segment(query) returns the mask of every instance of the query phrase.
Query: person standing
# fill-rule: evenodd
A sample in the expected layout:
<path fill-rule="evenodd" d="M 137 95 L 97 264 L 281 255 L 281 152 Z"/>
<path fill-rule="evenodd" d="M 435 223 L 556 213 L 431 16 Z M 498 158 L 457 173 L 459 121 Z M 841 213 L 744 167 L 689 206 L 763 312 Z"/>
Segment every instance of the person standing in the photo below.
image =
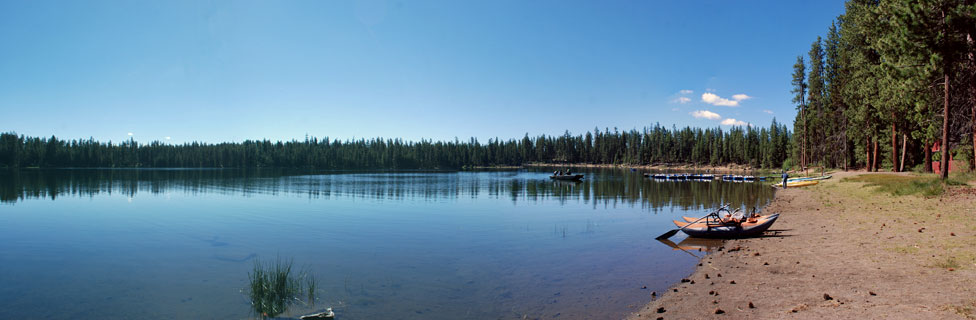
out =
<path fill-rule="evenodd" d="M 787 188 L 787 184 L 788 176 L 787 172 L 784 170 L 782 174 L 782 178 L 783 180 L 782 185 L 784 189 Z"/>

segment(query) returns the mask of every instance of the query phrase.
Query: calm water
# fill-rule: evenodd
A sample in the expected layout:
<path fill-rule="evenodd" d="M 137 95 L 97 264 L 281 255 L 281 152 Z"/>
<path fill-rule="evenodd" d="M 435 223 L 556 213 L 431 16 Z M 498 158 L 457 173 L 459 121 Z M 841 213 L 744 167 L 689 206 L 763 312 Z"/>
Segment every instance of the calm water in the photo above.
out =
<path fill-rule="evenodd" d="M 741 207 L 763 206 L 774 194 L 765 184 L 710 182 L 654 182 L 635 172 L 619 170 L 586 171 L 583 183 L 552 182 L 546 177 L 553 170 L 432 173 L 306 173 L 224 170 L 38 170 L 0 171 L 0 313 L 0 318 L 109 319 L 241 319 L 254 317 L 242 292 L 255 260 L 284 257 L 310 269 L 320 281 L 316 306 L 294 306 L 292 316 L 333 306 L 339 319 L 481 319 L 562 318 L 619 319 L 648 301 L 651 290 L 660 292 L 692 271 L 700 253 L 677 251 L 653 238 L 674 227 L 670 221 L 682 215 L 700 216 L 704 210 L 726 202 Z"/>

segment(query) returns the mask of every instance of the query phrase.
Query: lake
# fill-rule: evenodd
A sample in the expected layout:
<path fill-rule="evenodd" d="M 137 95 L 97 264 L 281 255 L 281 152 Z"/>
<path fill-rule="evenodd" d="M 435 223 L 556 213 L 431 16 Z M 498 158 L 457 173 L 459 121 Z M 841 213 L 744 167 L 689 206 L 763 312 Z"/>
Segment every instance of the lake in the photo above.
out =
<path fill-rule="evenodd" d="M 697 217 L 725 202 L 741 208 L 761 207 L 773 198 L 773 189 L 764 183 L 700 182 L 659 182 L 627 170 L 578 169 L 586 178 L 580 183 L 550 181 L 551 168 L 500 171 L 462 172 L 302 172 L 275 170 L 165 170 L 113 169 L 14 170 L 0 171 L 0 317 L 4 319 L 36 318 L 75 319 L 254 319 L 244 290 L 255 261 L 289 260 L 313 273 L 319 281 L 315 306 L 294 305 L 287 315 L 292 317 L 333 306 L 339 319 L 620 319 L 649 301 L 652 290 L 660 293 L 692 272 L 703 252 L 677 250 L 653 238 L 675 227 L 670 221 L 684 215 Z M 679 243 L 685 236 L 680 233 L 671 240 Z"/>

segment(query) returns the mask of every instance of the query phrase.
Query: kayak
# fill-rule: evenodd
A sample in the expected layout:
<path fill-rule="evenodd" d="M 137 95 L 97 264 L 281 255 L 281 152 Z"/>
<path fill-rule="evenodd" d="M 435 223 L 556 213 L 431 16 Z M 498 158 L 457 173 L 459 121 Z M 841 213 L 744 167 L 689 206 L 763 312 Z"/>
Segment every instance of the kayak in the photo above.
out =
<path fill-rule="evenodd" d="M 788 181 L 787 182 L 787 188 L 796 187 L 802 187 L 806 186 L 815 185 L 819 183 L 819 181 L 815 180 Z M 773 187 L 782 187 L 782 182 L 778 183 L 772 184 Z"/>
<path fill-rule="evenodd" d="M 826 175 L 828 176 L 812 177 L 806 177 L 788 178 L 787 180 L 788 182 L 799 181 L 813 181 L 830 179 L 833 175 Z"/>
<path fill-rule="evenodd" d="M 744 222 L 740 224 L 724 224 L 713 221 L 706 221 L 693 223 L 674 220 L 673 223 L 680 228 L 685 233 L 692 237 L 707 238 L 736 238 L 758 236 L 770 228 L 773 223 L 777 220 L 779 214 L 774 214 L 767 216 L 762 216 L 754 222 Z"/>
<path fill-rule="evenodd" d="M 556 180 L 573 181 L 577 181 L 581 180 L 584 176 L 583 174 L 578 174 L 574 175 L 554 175 L 550 176 L 550 179 Z"/>

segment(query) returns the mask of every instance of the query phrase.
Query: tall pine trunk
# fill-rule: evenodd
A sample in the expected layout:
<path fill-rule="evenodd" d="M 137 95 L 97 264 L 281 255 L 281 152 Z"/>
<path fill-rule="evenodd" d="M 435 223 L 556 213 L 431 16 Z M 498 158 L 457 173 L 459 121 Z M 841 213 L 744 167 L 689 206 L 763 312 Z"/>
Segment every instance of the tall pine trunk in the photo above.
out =
<path fill-rule="evenodd" d="M 971 125 L 972 133 L 973 155 L 971 163 L 971 168 L 976 170 L 976 54 L 973 53 L 976 51 L 976 41 L 973 37 L 973 32 L 975 28 L 970 27 L 970 31 L 967 35 L 967 42 L 969 49 L 968 56 L 970 64 L 969 65 L 971 73 L 970 84 L 970 94 L 972 95 L 970 103 L 972 103 L 971 108 Z M 968 1 L 971 3 L 975 1 Z"/>
<path fill-rule="evenodd" d="M 943 180 L 947 179 L 948 175 L 949 155 L 948 135 L 949 121 L 950 121 L 949 114 L 949 69 L 951 65 L 949 61 L 948 46 L 945 42 L 947 41 L 943 35 L 943 54 L 944 92 L 944 101 L 943 120 L 942 137 L 940 169 L 941 169 L 940 175 Z M 948 33 L 948 26 L 945 20 L 945 12 L 943 8 L 942 14 L 943 22 L 943 31 L 946 36 Z"/>
<path fill-rule="evenodd" d="M 872 171 L 877 173 L 878 169 L 878 163 L 877 165 L 878 159 L 878 140 L 875 136 L 873 143 L 873 147 L 872 166 Z"/>
<path fill-rule="evenodd" d="M 949 73 L 944 69 L 944 103 L 943 118 L 942 139 L 941 148 L 940 175 L 943 180 L 947 179 L 948 175 L 949 155 L 948 137 L 949 119 Z"/>
<path fill-rule="evenodd" d="M 805 120 L 805 107 L 801 107 L 801 120 L 803 123 L 803 133 L 801 151 L 801 170 L 805 170 L 806 166 L 807 156 L 806 158 L 807 136 L 807 123 Z"/>

